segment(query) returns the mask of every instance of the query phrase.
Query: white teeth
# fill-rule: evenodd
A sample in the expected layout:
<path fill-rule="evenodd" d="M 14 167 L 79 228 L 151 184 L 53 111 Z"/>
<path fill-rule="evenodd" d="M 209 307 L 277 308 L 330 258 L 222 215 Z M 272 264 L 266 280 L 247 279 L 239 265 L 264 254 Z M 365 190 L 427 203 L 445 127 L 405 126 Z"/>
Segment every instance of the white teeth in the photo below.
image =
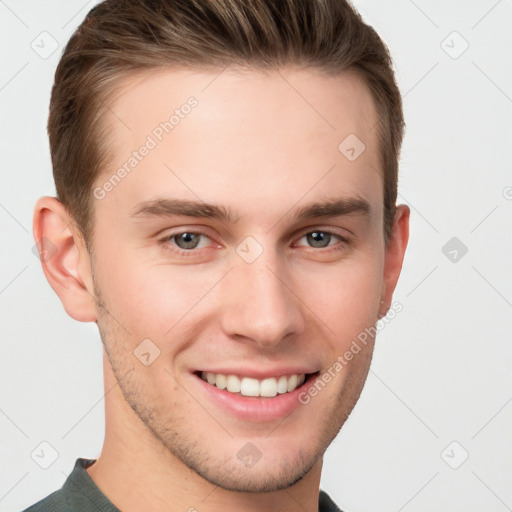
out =
<path fill-rule="evenodd" d="M 236 393 L 241 391 L 241 382 L 239 378 L 237 376 L 233 375 L 228 375 L 226 378 L 226 389 L 230 392 Z"/>
<path fill-rule="evenodd" d="M 220 389 L 225 389 L 227 386 L 227 380 L 226 376 L 221 374 L 217 374 L 216 379 L 216 383 L 215 381 L 216 386 Z"/>
<path fill-rule="evenodd" d="M 247 396 L 259 396 L 259 380 L 252 378 L 243 378 L 241 381 L 241 389 L 240 391 L 242 395 Z"/>
<path fill-rule="evenodd" d="M 298 383 L 298 376 L 296 375 L 291 375 L 288 379 L 287 387 L 287 391 L 289 392 L 296 388 Z"/>
<path fill-rule="evenodd" d="M 264 397 L 274 397 L 278 394 L 283 394 L 294 390 L 305 382 L 306 374 L 293 374 L 293 375 L 268 378 L 262 380 L 246 377 L 240 378 L 235 375 L 216 374 L 211 372 L 202 372 L 200 377 L 204 380 L 220 389 L 227 389 L 227 391 L 234 393 L 240 393 L 244 396 L 248 396 L 255 397 L 259 396 Z"/>
<path fill-rule="evenodd" d="M 259 395 L 266 397 L 272 397 L 276 396 L 278 391 L 277 382 L 276 378 L 268 378 L 260 382 L 259 388 Z"/>
<path fill-rule="evenodd" d="M 280 376 L 277 382 L 277 393 L 282 394 L 287 392 L 287 380 L 288 380 L 286 376 Z"/>

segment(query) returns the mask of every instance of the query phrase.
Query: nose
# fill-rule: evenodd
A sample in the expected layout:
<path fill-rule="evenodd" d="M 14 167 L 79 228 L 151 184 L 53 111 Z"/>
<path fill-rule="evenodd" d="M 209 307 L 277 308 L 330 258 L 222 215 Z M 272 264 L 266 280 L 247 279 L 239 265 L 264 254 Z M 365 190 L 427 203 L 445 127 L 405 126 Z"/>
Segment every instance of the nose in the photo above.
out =
<path fill-rule="evenodd" d="M 301 307 L 300 292 L 295 290 L 285 266 L 275 255 L 267 254 L 271 251 L 265 251 L 255 262 L 248 263 L 239 258 L 235 263 L 235 267 L 223 281 L 224 288 L 221 294 L 223 298 L 222 325 L 225 334 L 229 337 L 255 344 L 263 348 L 270 348 L 278 345 L 293 338 L 304 330 L 305 321 Z"/>

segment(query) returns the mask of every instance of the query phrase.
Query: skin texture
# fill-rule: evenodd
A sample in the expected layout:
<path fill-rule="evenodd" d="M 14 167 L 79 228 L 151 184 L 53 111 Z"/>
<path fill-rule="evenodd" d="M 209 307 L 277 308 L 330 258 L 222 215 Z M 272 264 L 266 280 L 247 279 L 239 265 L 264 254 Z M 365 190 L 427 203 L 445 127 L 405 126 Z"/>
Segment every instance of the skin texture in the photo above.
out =
<path fill-rule="evenodd" d="M 193 95 L 198 104 L 103 198 L 94 200 L 94 235 L 91 256 L 65 209 L 55 198 L 41 197 L 35 208 L 34 233 L 37 240 L 48 238 L 59 251 L 42 265 L 46 275 L 69 315 L 80 321 L 97 321 L 104 347 L 106 430 L 102 454 L 87 472 L 112 502 L 125 512 L 172 510 L 316 510 L 323 454 L 340 429 L 360 395 L 369 368 L 374 342 L 373 338 L 308 405 L 301 405 L 285 418 L 273 421 L 246 421 L 227 413 L 209 400 L 192 371 L 217 367 L 257 368 L 305 366 L 323 374 L 355 339 L 389 309 L 408 240 L 409 208 L 399 205 L 388 246 L 383 239 L 383 189 L 376 131 L 377 117 L 371 96 L 361 80 L 350 73 L 330 78 L 313 70 L 284 69 L 270 72 L 227 69 L 219 75 L 219 70 L 158 70 L 125 80 L 104 118 L 112 160 L 95 184 L 101 187 L 160 124 Z M 236 223 L 206 218 L 131 215 L 140 202 L 166 198 L 202 201 L 227 208 L 240 218 Z M 295 212 L 309 203 L 340 197 L 367 200 L 371 212 L 296 221 Z M 349 161 L 337 147 L 352 132 L 367 146 L 357 160 Z M 161 354 L 147 367 L 133 353 L 143 339 L 151 339 Z M 256 260 L 248 264 L 235 250 L 250 235 L 263 250 Z M 236 453 L 250 441 L 263 455 L 252 468 L 241 464 Z M 173 235 L 185 232 L 201 233 L 197 247 L 182 255 Z M 317 231 L 334 232 L 325 247 L 305 235 Z"/>

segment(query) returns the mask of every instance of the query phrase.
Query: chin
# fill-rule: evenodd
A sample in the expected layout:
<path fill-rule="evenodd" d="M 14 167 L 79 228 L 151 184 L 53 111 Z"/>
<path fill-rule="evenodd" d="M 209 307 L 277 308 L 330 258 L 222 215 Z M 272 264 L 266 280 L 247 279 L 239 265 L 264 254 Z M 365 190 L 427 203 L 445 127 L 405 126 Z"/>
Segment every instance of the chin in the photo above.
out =
<path fill-rule="evenodd" d="M 289 457 L 279 459 L 279 466 L 276 468 L 276 461 L 265 461 L 263 457 L 252 466 L 246 466 L 238 460 L 231 459 L 221 464 L 215 464 L 215 468 L 208 465 L 197 465 L 192 461 L 191 465 L 186 464 L 204 479 L 213 485 L 229 491 L 254 493 L 273 492 L 289 488 L 304 478 L 321 456 L 311 457 L 307 461 L 304 454 L 298 454 L 292 461 Z"/>

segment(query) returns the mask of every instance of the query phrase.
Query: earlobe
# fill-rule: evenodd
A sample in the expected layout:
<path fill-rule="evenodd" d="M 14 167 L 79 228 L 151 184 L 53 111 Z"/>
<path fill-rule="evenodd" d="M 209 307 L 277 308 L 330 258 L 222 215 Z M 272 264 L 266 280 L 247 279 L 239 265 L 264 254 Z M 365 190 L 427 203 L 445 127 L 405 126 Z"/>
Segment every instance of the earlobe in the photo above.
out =
<path fill-rule="evenodd" d="M 381 308 L 381 316 L 385 316 L 391 305 L 392 298 L 401 270 L 408 242 L 409 234 L 409 226 L 410 210 L 408 206 L 404 205 L 397 206 L 391 235 L 385 250 L 385 256 Z"/>
<path fill-rule="evenodd" d="M 54 197 L 45 196 L 38 200 L 34 209 L 33 226 L 33 233 L 39 253 L 43 271 L 50 285 L 59 297 L 67 313 L 76 320 L 86 322 L 97 320 L 96 308 L 91 270 L 90 258 L 82 236 L 63 204 Z"/>

